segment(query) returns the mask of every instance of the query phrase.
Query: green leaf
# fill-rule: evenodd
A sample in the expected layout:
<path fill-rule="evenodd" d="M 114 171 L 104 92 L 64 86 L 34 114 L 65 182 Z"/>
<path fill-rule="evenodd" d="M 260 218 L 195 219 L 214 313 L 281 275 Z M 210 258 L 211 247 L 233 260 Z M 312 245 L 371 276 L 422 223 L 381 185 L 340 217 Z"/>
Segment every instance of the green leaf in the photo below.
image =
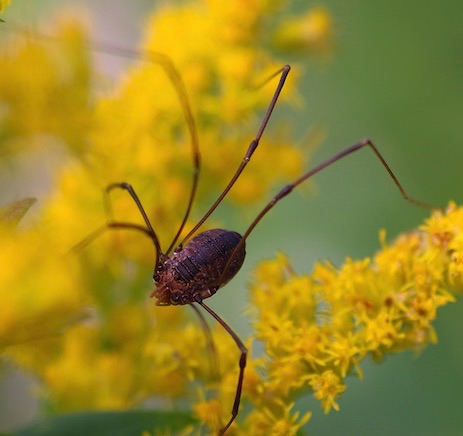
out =
<path fill-rule="evenodd" d="M 143 431 L 147 431 L 151 434 L 164 433 L 168 432 L 170 434 L 180 431 L 186 427 L 196 422 L 189 414 L 182 412 L 172 412 L 145 410 L 136 410 L 132 411 L 114 412 L 109 411 L 105 412 L 82 412 L 50 417 L 28 427 L 13 433 L 16 436 L 56 436 L 99 435 L 124 436 L 141 435 Z"/>
<path fill-rule="evenodd" d="M 37 200 L 34 198 L 25 198 L 9 204 L 0 208 L 0 223 L 2 223 L 13 227 L 17 225 L 30 208 Z"/>

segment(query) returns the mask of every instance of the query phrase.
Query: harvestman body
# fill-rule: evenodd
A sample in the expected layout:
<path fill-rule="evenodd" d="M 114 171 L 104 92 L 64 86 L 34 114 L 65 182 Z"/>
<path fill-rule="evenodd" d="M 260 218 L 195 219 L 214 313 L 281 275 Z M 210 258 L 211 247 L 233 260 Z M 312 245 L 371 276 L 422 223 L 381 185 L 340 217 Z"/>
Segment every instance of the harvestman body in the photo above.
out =
<path fill-rule="evenodd" d="M 198 183 L 200 170 L 200 158 L 199 143 L 195 123 L 183 81 L 168 57 L 158 53 L 150 53 L 141 57 L 146 61 L 160 65 L 171 80 L 179 98 L 188 128 L 191 141 L 194 168 L 192 186 L 185 215 L 175 237 L 166 251 L 162 250 L 157 236 L 143 207 L 133 187 L 127 183 L 115 183 L 108 186 L 105 192 L 105 202 L 109 218 L 107 223 L 75 246 L 74 250 L 82 249 L 107 229 L 128 229 L 145 233 L 153 241 L 156 251 L 154 276 L 155 288 L 150 296 L 156 298 L 156 305 L 162 306 L 190 304 L 205 322 L 195 305 L 199 305 L 218 321 L 234 340 L 240 352 L 238 377 L 235 396 L 230 418 L 226 424 L 219 430 L 219 434 L 224 434 L 238 415 L 246 363 L 247 350 L 243 342 L 225 321 L 203 302 L 212 296 L 235 276 L 240 269 L 245 259 L 245 241 L 258 223 L 276 203 L 292 192 L 295 187 L 335 162 L 367 146 L 371 148 L 384 167 L 404 198 L 408 201 L 424 208 L 433 209 L 432 207 L 409 197 L 383 157 L 373 143 L 367 139 L 346 148 L 282 188 L 261 211 L 252 222 L 243 235 L 233 231 L 218 229 L 208 230 L 193 236 L 226 196 L 250 160 L 257 147 L 273 111 L 290 69 L 288 64 L 271 77 L 280 76 L 278 84 L 256 137 L 251 143 L 243 159 L 226 187 L 203 217 L 179 244 L 178 240 L 190 214 Z M 147 227 L 132 223 L 115 221 L 111 217 L 109 194 L 113 189 L 121 189 L 127 191 L 137 206 Z M 124 50 L 101 44 L 93 44 L 97 50 L 116 54 L 127 57 L 140 57 L 140 53 Z"/>

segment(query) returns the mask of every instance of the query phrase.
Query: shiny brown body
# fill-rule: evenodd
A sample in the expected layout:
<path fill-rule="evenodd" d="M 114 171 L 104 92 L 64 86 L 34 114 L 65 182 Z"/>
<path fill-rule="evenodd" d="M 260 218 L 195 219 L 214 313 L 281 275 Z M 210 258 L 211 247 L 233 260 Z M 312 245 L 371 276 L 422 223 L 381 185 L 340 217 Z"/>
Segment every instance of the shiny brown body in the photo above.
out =
<path fill-rule="evenodd" d="M 241 235 L 236 232 L 219 229 L 213 229 L 201 233 L 194 237 L 184 248 L 179 248 L 169 257 L 162 258 L 153 276 L 156 286 L 151 296 L 157 298 L 156 305 L 183 305 L 201 301 L 215 294 L 218 289 L 232 279 L 237 273 L 243 264 L 246 254 L 244 241 L 236 251 L 238 245 L 242 239 Z M 233 254 L 233 259 L 229 264 L 229 261 Z"/>

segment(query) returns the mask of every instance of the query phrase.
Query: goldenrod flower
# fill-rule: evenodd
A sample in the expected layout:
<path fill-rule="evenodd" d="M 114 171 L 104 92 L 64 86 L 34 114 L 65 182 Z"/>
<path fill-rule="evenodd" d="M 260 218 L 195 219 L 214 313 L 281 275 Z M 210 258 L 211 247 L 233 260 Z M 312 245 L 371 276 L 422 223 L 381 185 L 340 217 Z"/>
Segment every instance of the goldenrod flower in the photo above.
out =
<path fill-rule="evenodd" d="M 439 307 L 455 301 L 455 294 L 463 291 L 461 276 L 461 244 L 463 228 L 463 209 L 451 203 L 446 212 L 436 212 L 416 231 L 402 235 L 390 245 L 385 244 L 385 231 L 379 232 L 383 247 L 374 257 L 356 261 L 348 258 L 339 269 L 329 263 L 317 263 L 311 275 L 298 275 L 294 273 L 287 258 L 280 254 L 274 259 L 264 262 L 257 268 L 254 280 L 250 287 L 253 309 L 257 315 L 255 321 L 256 337 L 264 342 L 267 358 L 261 366 L 261 383 L 260 398 L 266 398 L 268 405 L 277 399 L 287 404 L 302 393 L 312 391 L 326 412 L 340 409 L 337 400 L 346 389 L 344 379 L 353 372 L 362 376 L 359 364 L 368 354 L 379 359 L 386 354 L 406 350 L 418 350 L 429 343 L 436 343 L 437 337 L 432 325 Z M 251 401 L 256 402 L 252 394 Z"/>

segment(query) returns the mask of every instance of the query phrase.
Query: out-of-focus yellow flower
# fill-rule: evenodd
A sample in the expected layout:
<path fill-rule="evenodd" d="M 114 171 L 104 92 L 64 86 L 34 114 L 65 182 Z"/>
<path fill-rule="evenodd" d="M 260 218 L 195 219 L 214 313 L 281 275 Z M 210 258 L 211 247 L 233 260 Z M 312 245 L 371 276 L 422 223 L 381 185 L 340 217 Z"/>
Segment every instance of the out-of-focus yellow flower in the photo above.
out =
<path fill-rule="evenodd" d="M 2 64 L 0 71 L 0 90 L 2 109 L 1 123 L 2 139 L 0 146 L 0 157 L 5 158 L 26 151 L 63 146 L 70 152 L 81 150 L 86 147 L 85 138 L 82 133 L 88 130 L 91 122 L 92 112 L 89 56 L 86 50 L 81 26 L 70 20 L 63 20 L 56 29 L 56 41 L 48 45 L 43 41 L 32 41 L 25 36 L 11 40 L 7 22 L 2 25 L 4 46 L 0 53 L 0 60 Z"/>
<path fill-rule="evenodd" d="M 9 226 L 4 227 L 0 225 L 0 238 L 1 242 L 0 261 L 2 266 L 0 270 L 1 296 L 3 302 L 0 306 L 0 350 L 17 345 L 23 347 L 30 346 L 33 350 L 42 340 L 47 342 L 66 331 L 70 324 L 86 317 L 84 305 L 88 300 L 86 295 L 80 291 L 81 282 L 79 278 L 81 271 L 77 265 L 62 256 L 58 248 L 47 243 L 43 238 L 43 234 L 37 230 L 25 233 L 13 231 Z"/>
<path fill-rule="evenodd" d="M 11 2 L 11 0 L 0 0 L 0 12 L 3 12 L 8 6 Z"/>
<path fill-rule="evenodd" d="M 331 16 L 325 8 L 321 7 L 317 7 L 309 10 L 300 16 L 290 18 L 282 22 L 280 26 L 274 34 L 272 40 L 273 45 L 279 50 L 290 53 L 318 52 L 321 54 L 328 54 L 331 48 L 333 27 Z"/>

